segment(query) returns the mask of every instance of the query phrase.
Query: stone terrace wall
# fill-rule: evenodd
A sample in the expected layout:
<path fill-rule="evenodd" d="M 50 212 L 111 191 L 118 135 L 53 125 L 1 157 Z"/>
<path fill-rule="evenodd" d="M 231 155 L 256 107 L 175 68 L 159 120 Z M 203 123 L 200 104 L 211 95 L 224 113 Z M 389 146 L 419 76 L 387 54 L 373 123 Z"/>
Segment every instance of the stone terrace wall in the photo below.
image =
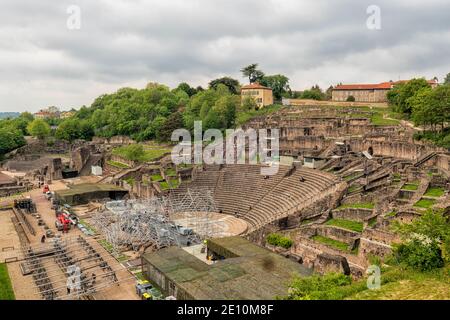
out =
<path fill-rule="evenodd" d="M 393 242 L 397 242 L 401 240 L 400 239 L 399 236 L 389 232 L 383 230 L 370 228 L 365 228 L 362 234 L 362 238 L 365 238 L 374 241 L 380 242 L 389 245 Z"/>
<path fill-rule="evenodd" d="M 96 137 L 93 138 L 92 141 L 95 144 L 100 144 L 119 145 L 124 145 L 133 144 L 137 142 L 126 136 L 115 136 L 110 138 Z"/>
<path fill-rule="evenodd" d="M 373 210 L 369 209 L 355 208 L 348 208 L 344 209 L 341 209 L 332 211 L 332 217 L 336 219 L 341 219 L 352 220 L 361 222 L 365 222 L 369 217 L 373 215 Z"/>
<path fill-rule="evenodd" d="M 437 156 L 436 161 L 436 167 L 442 170 L 449 172 L 450 170 L 450 155 L 446 154 L 441 154 Z"/>
<path fill-rule="evenodd" d="M 374 155 L 379 156 L 384 156 L 411 160 L 415 160 L 419 159 L 421 155 L 433 151 L 438 151 L 441 149 L 436 147 L 425 145 L 421 145 L 412 143 L 400 142 L 378 141 L 369 141 L 365 139 L 351 139 L 349 142 L 352 151 L 360 152 L 367 151 L 372 147 Z"/>

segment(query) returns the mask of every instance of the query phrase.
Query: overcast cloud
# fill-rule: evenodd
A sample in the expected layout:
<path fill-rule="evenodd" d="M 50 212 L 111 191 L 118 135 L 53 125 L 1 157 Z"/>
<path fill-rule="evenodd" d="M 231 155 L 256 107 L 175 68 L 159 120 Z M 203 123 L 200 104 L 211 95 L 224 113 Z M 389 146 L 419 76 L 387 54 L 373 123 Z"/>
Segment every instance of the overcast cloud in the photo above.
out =
<path fill-rule="evenodd" d="M 144 87 L 147 82 L 156 81 L 173 87 L 184 80 L 194 86 L 206 86 L 209 80 L 228 75 L 245 82 L 239 71 L 240 67 L 256 62 L 268 74 L 282 73 L 290 77 L 292 89 L 302 90 L 315 84 L 325 87 L 339 83 L 369 83 L 423 76 L 430 78 L 436 76 L 441 80 L 450 70 L 450 1 L 446 0 L 307 0 L 69 0 L 2 0 L 0 10 L 0 111 L 35 111 L 46 106 L 55 105 L 65 109 L 89 104 L 100 94 L 114 91 L 123 86 Z M 369 30 L 366 26 L 367 15 L 366 10 L 369 5 L 378 5 L 381 10 L 381 30 Z M 69 30 L 66 25 L 69 15 L 66 11 L 70 5 L 78 5 L 81 10 L 81 30 Z"/>

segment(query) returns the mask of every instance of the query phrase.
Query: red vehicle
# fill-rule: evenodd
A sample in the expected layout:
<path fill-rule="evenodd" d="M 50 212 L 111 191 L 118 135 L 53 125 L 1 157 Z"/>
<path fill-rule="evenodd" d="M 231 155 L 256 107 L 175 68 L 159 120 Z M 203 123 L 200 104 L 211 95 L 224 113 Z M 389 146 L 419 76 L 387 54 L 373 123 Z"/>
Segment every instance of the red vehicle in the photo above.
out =
<path fill-rule="evenodd" d="M 46 185 L 44 185 L 43 190 L 43 192 L 44 194 L 50 191 L 49 187 L 46 183 Z"/>
<path fill-rule="evenodd" d="M 68 232 L 70 230 L 71 226 L 71 222 L 67 217 L 65 214 L 62 213 L 57 216 L 57 221 L 56 219 L 55 225 L 58 231 Z"/>

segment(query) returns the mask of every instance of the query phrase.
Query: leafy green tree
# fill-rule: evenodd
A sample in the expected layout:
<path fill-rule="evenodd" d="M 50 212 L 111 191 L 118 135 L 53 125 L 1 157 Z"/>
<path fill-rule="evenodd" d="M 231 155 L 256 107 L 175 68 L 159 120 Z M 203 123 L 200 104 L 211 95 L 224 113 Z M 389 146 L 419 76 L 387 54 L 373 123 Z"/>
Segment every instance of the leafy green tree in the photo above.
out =
<path fill-rule="evenodd" d="M 189 103 L 188 86 L 181 85 L 176 90 L 171 90 L 166 86 L 155 83 L 148 83 L 145 89 L 123 88 L 114 93 L 100 96 L 92 103 L 91 108 L 81 108 L 73 118 L 79 120 L 88 120 L 92 131 L 98 136 L 107 137 L 111 137 L 117 135 L 126 135 L 138 141 L 157 139 L 159 134 L 159 130 L 168 116 L 182 108 L 186 108 Z M 90 136 L 89 130 L 85 134 L 71 134 L 69 137 Z"/>
<path fill-rule="evenodd" d="M 450 73 L 448 73 L 445 78 L 444 80 L 444 84 L 450 84 Z"/>
<path fill-rule="evenodd" d="M 328 87 L 328 88 L 325 93 L 325 99 L 327 100 L 331 100 L 332 98 L 332 93 L 334 88 L 335 87 L 332 86 Z"/>
<path fill-rule="evenodd" d="M 243 99 L 242 104 L 242 105 L 240 109 L 245 112 L 248 111 L 252 110 L 256 110 L 258 109 L 258 105 L 253 97 L 247 96 Z"/>
<path fill-rule="evenodd" d="M 20 130 L 10 127 L 2 127 L 2 121 L 0 121 L 0 157 L 7 153 L 16 149 L 26 144 L 26 142 L 22 133 Z"/>
<path fill-rule="evenodd" d="M 450 246 L 450 223 L 447 217 L 444 216 L 442 211 L 429 210 L 411 223 L 403 223 L 395 222 L 392 227 L 394 231 L 399 232 L 402 236 L 403 242 L 394 246 L 394 257 L 397 261 L 410 267 L 422 271 L 428 271 L 436 268 L 440 268 L 444 266 L 444 259 L 448 259 L 448 255 Z"/>
<path fill-rule="evenodd" d="M 408 103 L 412 106 L 412 113 L 411 117 L 413 121 L 416 125 L 430 125 L 432 126 L 436 124 L 436 119 L 435 114 L 431 112 L 435 107 L 431 105 L 432 101 L 433 91 L 431 88 L 421 88 L 415 95 L 408 99 Z"/>
<path fill-rule="evenodd" d="M 291 90 L 289 84 L 289 78 L 283 75 L 279 74 L 277 75 L 265 76 L 261 79 L 260 83 L 263 85 L 268 87 L 272 89 L 273 91 L 274 98 L 277 100 L 281 100 L 283 96 L 283 94 L 288 93 L 290 93 Z"/>
<path fill-rule="evenodd" d="M 443 267 L 444 265 L 441 248 L 437 242 L 427 238 L 415 238 L 409 240 L 409 241 L 398 245 L 394 245 L 395 258 L 401 263 L 407 266 L 420 271 L 429 271 L 434 269 Z"/>
<path fill-rule="evenodd" d="M 232 94 L 224 84 L 218 84 L 216 89 L 210 89 L 200 92 L 192 97 L 183 115 L 185 127 L 192 131 L 194 125 L 194 121 L 200 120 L 204 122 L 203 127 L 205 130 L 209 128 L 222 129 L 228 128 L 234 125 L 236 114 L 236 110 L 239 108 L 240 102 L 239 96 Z"/>
<path fill-rule="evenodd" d="M 19 118 L 21 118 L 27 121 L 28 122 L 30 122 L 34 120 L 34 116 L 29 112 L 24 112 L 20 114 Z"/>
<path fill-rule="evenodd" d="M 264 76 L 264 73 L 260 70 L 256 69 L 258 68 L 258 64 L 251 64 L 241 69 L 241 73 L 242 73 L 244 77 L 248 78 L 250 83 L 252 83 L 257 82 L 262 80 Z"/>
<path fill-rule="evenodd" d="M 211 129 L 216 129 L 223 128 L 225 125 L 224 117 L 218 112 L 216 108 L 211 108 L 208 113 L 205 119 L 204 118 L 203 128 L 204 130 Z"/>
<path fill-rule="evenodd" d="M 432 90 L 433 92 L 431 100 L 431 104 L 433 108 L 432 112 L 436 113 L 435 114 L 435 119 L 436 123 L 440 125 L 442 133 L 450 120 L 450 84 L 446 85 L 439 86 Z"/>
<path fill-rule="evenodd" d="M 314 85 L 310 90 L 304 90 L 301 96 L 301 99 L 308 99 L 319 100 L 323 100 L 325 99 L 325 95 L 322 90 L 318 85 Z"/>
<path fill-rule="evenodd" d="M 346 101 L 349 102 L 355 102 L 356 100 L 354 96 L 351 95 L 347 97 Z"/>
<path fill-rule="evenodd" d="M 184 123 L 183 122 L 183 118 L 181 112 L 175 112 L 170 115 L 167 119 L 163 125 L 160 130 L 159 136 L 160 140 L 165 141 L 170 141 L 172 134 L 173 131 L 179 129 L 183 128 Z"/>
<path fill-rule="evenodd" d="M 51 130 L 49 124 L 43 120 L 41 119 L 36 119 L 29 123 L 29 124 L 27 128 L 28 132 L 33 136 L 38 138 L 39 139 L 43 139 L 50 135 Z"/>
<path fill-rule="evenodd" d="M 28 134 L 27 129 L 28 124 L 34 120 L 34 118 L 32 114 L 28 112 L 24 112 L 18 117 L 9 121 L 7 120 L 2 120 L 4 121 L 4 125 L 8 125 L 13 128 L 21 131 L 23 135 L 27 135 Z"/>
<path fill-rule="evenodd" d="M 164 127 L 167 120 L 167 118 L 161 115 L 159 116 L 157 116 L 153 121 L 150 127 L 152 131 L 152 135 L 158 140 L 162 140 L 161 137 L 161 131 L 163 127 Z"/>
<path fill-rule="evenodd" d="M 439 125 L 442 133 L 450 119 L 450 85 L 444 85 L 433 89 L 426 87 L 421 89 L 413 96 L 406 101 L 412 108 L 412 119 L 416 125 L 427 125 L 431 126 L 433 132 L 437 132 L 437 126 Z"/>
<path fill-rule="evenodd" d="M 183 82 L 179 84 L 175 90 L 179 90 L 183 91 L 188 94 L 189 98 L 190 97 L 194 95 L 198 92 L 196 88 L 191 87 L 188 83 L 184 82 Z"/>
<path fill-rule="evenodd" d="M 56 130 L 55 137 L 62 140 L 72 141 L 78 139 L 89 140 L 93 137 L 94 133 L 92 126 L 89 120 L 85 119 L 86 120 L 80 120 L 73 118 L 69 118 L 64 121 L 60 124 Z"/>
<path fill-rule="evenodd" d="M 410 235 L 415 233 L 424 235 L 433 239 L 438 239 L 440 242 L 447 238 L 450 238 L 450 224 L 449 219 L 445 216 L 441 210 L 429 210 L 423 214 L 419 217 L 410 223 L 405 223 L 395 222 L 393 225 L 393 230 L 401 234 L 404 238 L 408 238 Z"/>
<path fill-rule="evenodd" d="M 410 98 L 414 96 L 418 91 L 424 88 L 431 88 L 430 84 L 423 78 L 418 79 L 413 79 L 407 82 L 395 85 L 393 89 L 388 93 L 388 100 L 391 105 L 393 105 L 395 111 L 401 113 L 409 115 L 412 113 L 412 107 Z"/>
<path fill-rule="evenodd" d="M 220 84 L 225 85 L 232 94 L 238 94 L 240 87 L 239 81 L 235 79 L 228 77 L 223 77 L 210 81 L 209 86 L 210 89 L 217 89 L 217 88 Z"/>

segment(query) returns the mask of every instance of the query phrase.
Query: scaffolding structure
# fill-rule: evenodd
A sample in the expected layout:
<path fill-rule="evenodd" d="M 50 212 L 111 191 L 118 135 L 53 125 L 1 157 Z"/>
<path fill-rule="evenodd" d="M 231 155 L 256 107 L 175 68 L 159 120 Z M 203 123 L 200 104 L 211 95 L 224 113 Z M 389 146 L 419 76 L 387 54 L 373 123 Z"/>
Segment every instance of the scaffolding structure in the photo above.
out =
<path fill-rule="evenodd" d="M 105 238 L 117 252 L 129 249 L 137 251 L 143 248 L 151 247 L 155 250 L 170 246 L 188 246 L 199 243 L 204 239 L 210 237 L 215 230 L 210 221 L 210 215 L 217 211 L 212 192 L 208 189 L 196 190 L 189 189 L 183 193 L 172 193 L 167 196 L 155 197 L 148 199 L 113 201 L 105 204 L 105 209 L 91 218 L 91 224 L 103 234 Z M 193 228 L 176 223 L 177 220 L 189 217 Z"/>
<path fill-rule="evenodd" d="M 69 238 L 54 237 L 44 244 L 22 246 L 23 261 L 21 267 L 23 275 L 31 275 L 35 286 L 35 294 L 46 300 L 89 299 L 99 291 L 128 280 L 134 279 L 127 270 L 105 251 L 94 238 L 87 239 L 81 236 Z M 121 278 L 117 277 L 120 272 Z"/>

